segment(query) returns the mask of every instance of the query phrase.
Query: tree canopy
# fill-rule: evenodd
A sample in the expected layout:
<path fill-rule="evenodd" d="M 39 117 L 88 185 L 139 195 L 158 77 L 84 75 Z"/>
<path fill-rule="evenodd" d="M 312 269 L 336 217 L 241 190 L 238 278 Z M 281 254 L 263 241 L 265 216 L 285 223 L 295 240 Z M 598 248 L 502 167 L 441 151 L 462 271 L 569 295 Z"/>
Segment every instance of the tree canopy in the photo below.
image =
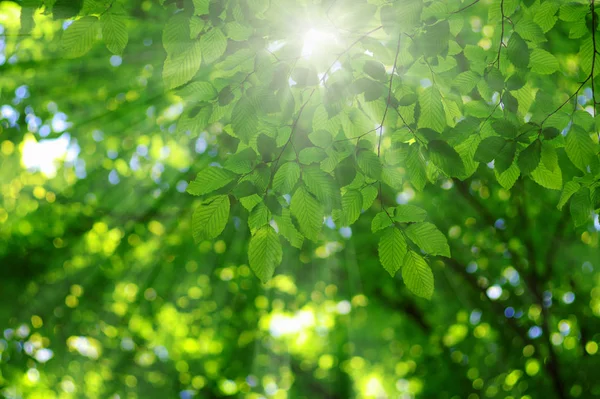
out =
<path fill-rule="evenodd" d="M 135 398 L 140 397 L 359 398 L 583 398 L 599 396 L 600 288 L 599 256 L 600 168 L 600 84 L 599 11 L 595 1 L 515 0 L 25 0 L 0 2 L 0 324 L 0 393 L 8 398 Z"/>

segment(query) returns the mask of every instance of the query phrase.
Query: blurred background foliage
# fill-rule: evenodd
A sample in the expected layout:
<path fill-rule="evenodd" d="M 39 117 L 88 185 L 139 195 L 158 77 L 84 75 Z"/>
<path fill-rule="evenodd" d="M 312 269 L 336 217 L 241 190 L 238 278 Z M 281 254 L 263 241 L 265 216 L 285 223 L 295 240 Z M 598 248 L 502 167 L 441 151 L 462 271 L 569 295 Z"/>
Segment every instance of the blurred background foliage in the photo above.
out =
<path fill-rule="evenodd" d="M 31 34 L 21 35 L 19 3 L 0 1 L 0 394 L 7 398 L 207 398 L 218 397 L 279 398 L 588 398 L 600 396 L 598 343 L 600 339 L 600 278 L 597 222 L 574 229 L 567 212 L 556 212 L 559 193 L 552 193 L 527 180 L 520 180 L 510 192 L 499 187 L 491 170 L 484 170 L 464 182 L 445 180 L 416 194 L 407 184 L 395 199 L 422 206 L 449 239 L 454 259 L 430 262 L 437 281 L 432 301 L 421 300 L 408 292 L 398 275 L 392 280 L 377 260 L 377 238 L 370 231 L 367 217 L 351 228 L 340 229 L 329 222 L 320 245 L 306 244 L 302 250 L 287 249 L 273 279 L 263 286 L 245 263 L 249 231 L 236 215 L 219 240 L 193 243 L 190 223 L 195 199 L 184 192 L 198 170 L 218 158 L 219 134 L 176 134 L 174 123 L 183 110 L 179 98 L 165 92 L 161 80 L 163 7 L 150 0 L 130 2 L 129 43 L 122 56 L 112 55 L 99 45 L 83 58 L 72 60 L 61 57 L 56 44 L 64 22 L 37 10 Z"/>

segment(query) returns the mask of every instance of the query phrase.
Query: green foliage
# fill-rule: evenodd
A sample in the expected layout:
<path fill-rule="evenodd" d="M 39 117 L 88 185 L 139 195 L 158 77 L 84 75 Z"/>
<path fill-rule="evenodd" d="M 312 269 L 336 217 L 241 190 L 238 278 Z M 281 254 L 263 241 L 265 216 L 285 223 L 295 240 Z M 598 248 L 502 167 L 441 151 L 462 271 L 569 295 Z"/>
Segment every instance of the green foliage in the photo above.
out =
<path fill-rule="evenodd" d="M 0 2 L 0 282 L 0 396 L 10 398 L 188 398 L 239 397 L 590 398 L 600 396 L 598 263 L 600 192 L 598 128 L 598 3 L 587 0 L 351 0 L 347 1 L 187 0 L 26 0 Z"/>
<path fill-rule="evenodd" d="M 220 129 L 230 139 L 221 147 L 225 160 L 222 166 L 206 166 L 186 190 L 192 195 L 218 195 L 219 203 L 245 207 L 250 231 L 263 231 L 264 225 L 277 220 L 285 227 L 278 232 L 296 246 L 306 238 L 319 243 L 324 218 L 331 216 L 339 225 L 351 226 L 363 216 L 371 219 L 374 233 L 400 222 L 402 233 L 429 255 L 450 256 L 444 235 L 417 210 L 401 207 L 388 212 L 369 213 L 371 207 L 393 209 L 393 197 L 387 192 L 411 187 L 419 191 L 448 178 L 463 180 L 482 174 L 490 166 L 499 185 L 510 190 L 519 179 L 530 179 L 546 189 L 563 191 L 559 209 L 572 198 L 571 214 L 577 226 L 585 224 L 596 208 L 594 192 L 600 176 L 599 150 L 596 121 L 580 108 L 591 107 L 596 112 L 595 76 L 599 72 L 595 4 L 528 1 L 494 1 L 489 4 L 406 0 L 388 4 L 384 2 L 355 2 L 344 7 L 337 3 L 315 6 L 314 12 L 330 22 L 332 33 L 308 31 L 305 38 L 273 17 L 286 8 L 258 0 L 244 5 L 196 0 L 190 2 L 164 1 L 169 17 L 161 33 L 166 56 L 162 71 L 165 89 L 173 89 L 186 103 L 177 129 L 195 134 L 207 129 Z M 68 56 L 79 57 L 90 51 L 100 34 L 111 53 L 122 54 L 128 42 L 126 16 L 120 4 L 76 17 L 82 6 L 56 2 L 54 9 L 56 18 L 76 18 L 62 35 L 61 45 Z M 196 222 L 196 237 L 214 238 L 224 227 L 224 204 L 210 229 Z M 399 269 L 398 255 L 381 261 L 390 274 Z M 567 32 L 573 44 L 554 44 L 561 32 Z M 576 67 L 568 66 L 567 58 L 577 53 L 581 63 Z M 261 278 L 271 274 L 272 263 L 261 268 L 255 259 L 254 270 L 268 270 Z M 304 8 L 294 3 L 287 12 L 293 13 Z M 485 29 L 473 29 L 475 16 Z M 591 88 L 593 99 L 580 95 Z M 580 171 L 572 173 L 571 163 Z M 410 258 L 416 266 L 423 262 Z"/>

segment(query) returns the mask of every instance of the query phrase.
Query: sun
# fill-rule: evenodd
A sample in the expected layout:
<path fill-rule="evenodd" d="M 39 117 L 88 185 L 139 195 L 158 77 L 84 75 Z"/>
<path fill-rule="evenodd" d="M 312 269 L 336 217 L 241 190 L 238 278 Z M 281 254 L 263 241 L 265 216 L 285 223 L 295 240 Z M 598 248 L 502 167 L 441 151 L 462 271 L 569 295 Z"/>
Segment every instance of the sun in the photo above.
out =
<path fill-rule="evenodd" d="M 336 44 L 338 42 L 336 35 L 331 32 L 324 30 L 318 30 L 310 27 L 303 36 L 303 45 L 301 53 L 302 58 L 309 59 L 315 55 L 320 54 L 324 54 L 328 48 Z"/>

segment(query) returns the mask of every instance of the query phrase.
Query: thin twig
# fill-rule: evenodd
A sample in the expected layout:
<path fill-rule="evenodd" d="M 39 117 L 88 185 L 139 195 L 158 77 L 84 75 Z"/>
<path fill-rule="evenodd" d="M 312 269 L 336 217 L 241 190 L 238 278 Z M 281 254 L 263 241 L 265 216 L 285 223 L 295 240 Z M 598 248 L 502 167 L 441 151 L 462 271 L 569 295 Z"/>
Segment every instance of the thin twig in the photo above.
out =
<path fill-rule="evenodd" d="M 544 118 L 540 124 L 540 126 L 543 126 L 544 122 L 553 115 L 557 113 L 563 107 L 574 97 L 578 94 L 578 93 L 588 81 L 592 77 L 591 73 L 580 85 L 575 92 L 556 109 L 549 114 Z"/>
<path fill-rule="evenodd" d="M 595 59 L 598 52 L 596 42 L 596 28 L 597 30 L 596 21 L 597 17 L 595 11 L 595 0 L 590 0 L 592 17 L 592 33 L 593 51 L 591 71 L 591 83 L 594 117 L 597 115 L 597 107 L 596 109 L 598 103 L 596 99 L 595 90 L 594 77 Z M 600 133 L 599 131 L 598 136 L 600 142 Z"/>
<path fill-rule="evenodd" d="M 382 119 L 382 120 L 379 126 L 380 132 L 377 152 L 378 158 L 380 155 L 380 150 L 383 133 L 383 127 L 387 114 L 390 104 L 392 92 L 392 88 L 394 76 L 396 69 L 397 65 L 397 61 L 400 49 L 401 39 L 401 34 L 398 39 L 397 47 L 393 65 L 389 82 L 387 99 L 386 100 L 386 105 Z"/>
<path fill-rule="evenodd" d="M 450 13 L 451 14 L 456 14 L 461 12 L 473 6 L 478 3 L 479 3 L 480 0 L 476 0 L 471 3 L 466 5 L 459 9 Z"/>

